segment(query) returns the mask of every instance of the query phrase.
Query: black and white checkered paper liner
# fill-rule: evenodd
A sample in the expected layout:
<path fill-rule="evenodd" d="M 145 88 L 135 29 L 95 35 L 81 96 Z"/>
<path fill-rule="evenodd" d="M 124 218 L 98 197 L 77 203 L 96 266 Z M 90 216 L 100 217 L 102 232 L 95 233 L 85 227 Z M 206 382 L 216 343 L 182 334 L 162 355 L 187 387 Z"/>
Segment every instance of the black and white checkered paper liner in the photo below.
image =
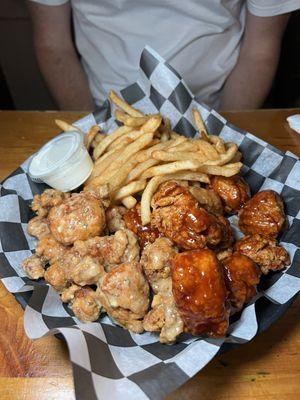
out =
<path fill-rule="evenodd" d="M 61 333 L 68 344 L 73 369 L 76 395 L 77 399 L 160 399 L 181 385 L 200 370 L 222 349 L 230 343 L 245 343 L 277 319 L 300 289 L 300 163 L 298 157 L 289 152 L 284 153 L 258 138 L 231 125 L 218 113 L 197 101 L 178 73 L 150 48 L 146 47 L 141 55 L 138 81 L 121 91 L 121 95 L 129 103 L 146 113 L 159 113 L 170 118 L 174 130 L 192 138 L 196 133 L 191 113 L 192 107 L 197 107 L 205 121 L 209 133 L 221 136 L 224 140 L 236 142 L 243 154 L 243 173 L 253 193 L 265 189 L 273 189 L 281 195 L 285 203 L 290 228 L 280 238 L 281 245 L 285 247 L 291 258 L 292 263 L 286 270 L 263 277 L 257 296 L 239 315 L 235 316 L 231 322 L 228 336 L 223 340 L 194 338 L 183 334 L 177 344 L 171 346 L 159 344 L 157 335 L 152 333 L 134 334 L 114 325 L 106 316 L 95 323 L 81 324 L 66 305 L 62 304 L 57 293 L 44 282 L 34 282 L 26 277 L 21 267 L 21 261 L 30 255 L 35 247 L 35 240 L 27 234 L 27 222 L 34 215 L 29 207 L 34 194 L 40 193 L 45 189 L 45 185 L 32 182 L 26 172 L 29 160 L 24 163 L 3 182 L 0 188 L 0 275 L 5 286 L 26 307 L 24 320 L 25 330 L 30 338 L 37 338 L 47 334 Z M 84 130 L 97 123 L 106 131 L 110 131 L 116 127 L 110 106 L 107 101 L 101 109 L 74 123 Z M 237 236 L 241 237 L 234 216 L 230 221 Z"/>

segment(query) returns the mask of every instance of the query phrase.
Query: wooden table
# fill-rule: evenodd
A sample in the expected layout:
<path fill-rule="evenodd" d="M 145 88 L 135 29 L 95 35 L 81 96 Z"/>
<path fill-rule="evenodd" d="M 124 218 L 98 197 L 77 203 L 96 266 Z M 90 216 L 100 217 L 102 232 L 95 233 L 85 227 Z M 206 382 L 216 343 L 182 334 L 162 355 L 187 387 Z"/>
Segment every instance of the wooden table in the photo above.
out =
<path fill-rule="evenodd" d="M 185 400 L 240 400 L 244 399 L 281 400 L 298 400 L 300 392 L 300 325 L 299 321 L 300 301 L 299 297 L 283 317 L 267 331 L 255 338 L 252 342 L 245 344 L 230 352 L 217 357 L 205 368 L 187 383 L 175 392 L 168 396 L 168 400 L 180 399 Z M 65 344 L 52 336 L 33 341 L 26 337 L 23 328 L 23 311 L 12 295 L 1 285 L 0 290 L 0 399 L 45 400 L 58 400 L 74 399 L 74 393 L 72 373 Z M 84 115 L 83 113 L 49 112 L 0 112 L 0 178 L 2 179 L 44 143 L 58 132 L 53 122 L 56 117 L 72 122 Z M 222 113 L 228 120 L 241 128 L 245 129 L 283 150 L 289 150 L 300 155 L 300 136 L 290 130 L 285 120 L 288 115 L 300 112 L 300 110 L 262 110 L 261 111 L 227 112 Z"/>

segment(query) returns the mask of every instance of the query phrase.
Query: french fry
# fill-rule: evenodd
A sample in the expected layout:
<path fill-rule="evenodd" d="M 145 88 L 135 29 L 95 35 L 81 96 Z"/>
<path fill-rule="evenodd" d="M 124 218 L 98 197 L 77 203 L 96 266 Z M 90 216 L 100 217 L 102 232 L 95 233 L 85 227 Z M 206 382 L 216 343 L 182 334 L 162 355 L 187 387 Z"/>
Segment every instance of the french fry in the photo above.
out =
<path fill-rule="evenodd" d="M 145 171 L 151 167 L 158 164 L 160 162 L 151 158 L 139 164 L 128 174 L 128 179 L 127 177 L 128 182 L 132 181 L 136 179 Z"/>
<path fill-rule="evenodd" d="M 173 152 L 182 151 L 186 151 L 191 152 L 191 151 L 195 152 L 195 143 L 187 140 L 183 142 L 176 145 L 177 146 L 172 146 L 168 148 L 168 151 Z"/>
<path fill-rule="evenodd" d="M 118 161 L 120 165 L 126 161 L 135 154 L 144 148 L 152 141 L 153 137 L 153 132 L 151 133 L 146 133 L 130 144 L 125 148 L 121 156 Z"/>
<path fill-rule="evenodd" d="M 122 199 L 121 201 L 124 206 L 128 209 L 131 209 L 136 205 L 137 201 L 133 196 L 129 196 L 127 197 Z"/>
<path fill-rule="evenodd" d="M 217 193 L 216 194 L 213 190 L 209 190 L 199 187 L 191 186 L 193 187 L 189 187 L 189 192 L 194 196 L 201 206 L 202 207 L 204 207 L 207 211 L 219 214 L 221 215 L 223 213 L 223 209 L 221 200 Z"/>
<path fill-rule="evenodd" d="M 127 176 L 133 167 L 138 163 L 135 157 L 131 162 L 125 163 L 136 153 L 140 150 L 145 147 L 151 142 L 153 137 L 153 133 L 147 133 L 142 136 L 132 143 L 127 146 L 121 153 L 115 161 L 113 161 L 103 173 L 90 181 L 88 185 L 95 187 L 102 184 L 109 183 L 111 187 L 111 191 L 114 191 L 118 189 L 122 182 L 126 180 Z M 127 171 L 125 177 L 123 177 L 125 171 Z"/>
<path fill-rule="evenodd" d="M 120 137 L 110 144 L 107 149 L 110 150 L 116 147 L 117 146 L 126 138 L 132 139 L 132 141 L 136 140 L 137 139 L 146 133 L 148 133 L 155 132 L 161 122 L 161 117 L 158 115 L 154 115 L 150 117 L 149 117 L 139 130 L 136 130 L 132 131 L 125 135 Z"/>
<path fill-rule="evenodd" d="M 242 157 L 242 155 L 240 151 L 237 151 L 235 155 L 231 160 L 231 163 L 235 163 L 241 161 Z"/>
<path fill-rule="evenodd" d="M 55 123 L 61 130 L 65 132 L 74 131 L 82 132 L 79 128 L 75 126 L 70 124 L 65 121 L 59 119 L 55 119 Z"/>
<path fill-rule="evenodd" d="M 165 151 L 153 151 L 152 156 L 155 160 L 167 162 L 176 161 L 193 160 L 197 161 L 201 163 L 205 162 L 207 159 L 206 157 L 199 153 L 194 152 L 180 151 L 175 151 L 171 152 Z"/>
<path fill-rule="evenodd" d="M 166 131 L 164 131 L 161 135 L 161 142 L 165 142 L 169 140 L 169 133 Z"/>
<path fill-rule="evenodd" d="M 237 146 L 235 143 L 231 143 L 231 142 L 226 144 L 227 148 L 225 153 L 224 154 L 220 154 L 220 156 L 218 160 L 208 160 L 206 163 L 206 165 L 224 165 L 230 162 L 234 157 L 237 152 L 238 147 Z"/>
<path fill-rule="evenodd" d="M 135 128 L 142 126 L 145 122 L 146 123 L 149 118 L 149 116 L 133 117 L 125 113 L 124 111 L 120 110 L 116 110 L 115 113 L 115 119 L 121 122 L 125 125 Z"/>
<path fill-rule="evenodd" d="M 91 146 L 91 144 L 96 136 L 100 131 L 100 127 L 97 125 L 95 125 L 91 127 L 88 132 L 84 137 L 84 144 L 88 151 Z"/>
<path fill-rule="evenodd" d="M 122 143 L 123 142 L 131 143 L 135 140 L 137 139 L 144 134 L 144 133 L 139 130 L 134 130 L 136 131 L 132 131 L 127 134 L 120 137 L 113 142 L 108 146 L 107 151 L 113 150 L 114 148 L 119 147 Z"/>
<path fill-rule="evenodd" d="M 219 154 L 224 154 L 226 151 L 225 145 L 223 141 L 220 137 L 214 135 L 210 135 L 209 137 L 210 141 L 214 146 L 216 150 L 217 150 Z"/>
<path fill-rule="evenodd" d="M 87 179 L 87 183 L 93 179 L 94 178 L 102 174 L 117 158 L 122 152 L 122 148 L 119 148 L 105 154 L 101 157 L 101 161 L 99 158 L 97 161 L 99 160 L 102 162 L 96 163 L 95 162 L 94 167 L 90 176 L 88 180 Z"/>
<path fill-rule="evenodd" d="M 242 163 L 238 162 L 237 163 L 233 163 L 221 166 L 213 165 L 203 165 L 198 168 L 198 171 L 211 175 L 217 175 L 221 176 L 230 177 L 237 174 L 240 170 L 242 166 Z"/>
<path fill-rule="evenodd" d="M 193 108 L 192 110 L 192 114 L 197 128 L 200 134 L 202 139 L 208 142 L 210 141 L 209 138 L 209 136 L 207 132 L 202 118 L 199 112 L 196 108 Z"/>
<path fill-rule="evenodd" d="M 165 164 L 152 167 L 147 170 L 141 175 L 141 179 L 145 179 L 150 178 L 154 176 L 169 174 L 188 169 L 195 170 L 202 164 L 198 162 L 191 160 L 187 160 L 185 161 L 177 161 L 170 163 Z"/>
<path fill-rule="evenodd" d="M 120 189 L 122 184 L 125 182 L 129 173 L 133 168 L 136 164 L 135 160 L 126 163 L 120 168 L 118 168 L 110 178 L 108 182 L 110 190 L 110 192 L 114 192 Z"/>
<path fill-rule="evenodd" d="M 153 132 L 153 133 L 157 130 L 161 123 L 162 119 L 162 117 L 158 114 L 154 115 L 153 115 L 144 123 L 140 129 L 142 132 L 146 133 Z"/>
<path fill-rule="evenodd" d="M 172 180 L 184 180 L 198 182 L 206 183 L 210 183 L 210 180 L 207 174 L 199 172 L 183 171 L 180 172 L 168 175 L 169 179 Z"/>
<path fill-rule="evenodd" d="M 97 146 L 98 143 L 95 141 L 95 138 L 92 142 L 90 147 L 93 149 Z"/>
<path fill-rule="evenodd" d="M 172 144 L 170 140 L 170 143 L 169 148 L 171 149 L 176 147 L 184 143 L 188 142 L 188 139 L 185 137 L 181 135 L 176 136 L 178 137 L 172 138 L 172 135 L 171 137 L 173 140 Z"/>
<path fill-rule="evenodd" d="M 113 142 L 121 136 L 126 134 L 133 130 L 132 129 L 131 127 L 123 126 L 114 131 L 113 133 L 106 136 L 98 145 L 94 150 L 93 155 L 93 156 L 95 160 L 99 158 L 104 152 L 112 142 Z"/>
<path fill-rule="evenodd" d="M 138 162 L 144 162 L 151 158 L 151 153 L 152 155 L 153 151 L 163 149 L 168 148 L 170 140 L 169 142 L 159 143 L 154 145 L 144 150 L 143 150 L 136 155 L 136 158 Z"/>
<path fill-rule="evenodd" d="M 205 142 L 207 141 L 201 139 L 197 139 L 196 141 L 195 139 L 195 146 L 197 146 L 199 152 L 200 152 L 209 160 L 218 160 L 220 156 L 220 155 L 210 142 Z"/>
<path fill-rule="evenodd" d="M 108 135 L 104 133 L 100 133 L 96 135 L 94 139 L 97 143 L 99 143 Z"/>
<path fill-rule="evenodd" d="M 131 106 L 117 95 L 114 91 L 110 91 L 109 95 L 109 99 L 116 105 L 128 114 L 133 117 L 144 117 L 144 114 L 137 110 Z"/>
<path fill-rule="evenodd" d="M 177 133 L 173 131 L 170 132 L 170 136 L 172 139 L 176 139 L 180 137 L 184 137 L 181 135 L 180 135 Z"/>
<path fill-rule="evenodd" d="M 146 180 L 140 180 L 138 181 L 133 181 L 128 184 L 117 191 L 113 196 L 114 200 L 120 200 L 133 194 L 137 193 L 141 191 L 145 188 L 146 184 Z"/>
<path fill-rule="evenodd" d="M 156 191 L 160 184 L 167 180 L 167 176 L 154 176 L 148 183 L 142 195 L 141 202 L 141 219 L 142 225 L 146 225 L 150 223 L 151 217 L 151 200 L 153 195 Z"/>

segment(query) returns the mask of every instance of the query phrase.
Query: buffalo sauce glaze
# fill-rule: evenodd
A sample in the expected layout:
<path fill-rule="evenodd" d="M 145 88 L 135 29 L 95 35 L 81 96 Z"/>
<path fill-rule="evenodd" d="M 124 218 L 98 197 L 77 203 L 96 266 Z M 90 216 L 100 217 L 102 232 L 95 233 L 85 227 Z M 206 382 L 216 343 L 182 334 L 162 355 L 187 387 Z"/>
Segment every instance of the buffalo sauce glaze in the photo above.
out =
<path fill-rule="evenodd" d="M 142 224 L 140 212 L 140 204 L 137 204 L 135 207 L 129 210 L 125 213 L 123 217 L 127 228 L 129 229 L 137 235 L 141 249 L 141 252 L 149 243 L 153 243 L 160 235 L 159 231 L 155 228 L 148 224 L 144 226 Z"/>
<path fill-rule="evenodd" d="M 279 195 L 275 192 L 271 190 L 266 190 L 257 193 L 246 203 L 239 213 L 239 227 L 244 234 L 249 235 L 260 234 L 269 237 L 276 237 L 285 225 L 285 217 L 283 203 Z"/>
<path fill-rule="evenodd" d="M 197 335 L 204 333 L 215 337 L 224 336 L 228 327 L 229 309 L 227 301 L 227 293 L 224 281 L 221 265 L 212 251 L 208 249 L 201 249 L 177 254 L 176 254 L 172 261 L 172 285 L 174 298 L 178 309 L 184 321 L 187 330 L 193 334 Z"/>
<path fill-rule="evenodd" d="M 231 177 L 215 176 L 212 177 L 209 187 L 213 190 L 220 196 L 225 207 L 225 211 L 229 213 L 235 213 L 249 200 L 250 196 L 250 189 L 248 185 L 245 180 L 241 177 L 236 175 Z"/>

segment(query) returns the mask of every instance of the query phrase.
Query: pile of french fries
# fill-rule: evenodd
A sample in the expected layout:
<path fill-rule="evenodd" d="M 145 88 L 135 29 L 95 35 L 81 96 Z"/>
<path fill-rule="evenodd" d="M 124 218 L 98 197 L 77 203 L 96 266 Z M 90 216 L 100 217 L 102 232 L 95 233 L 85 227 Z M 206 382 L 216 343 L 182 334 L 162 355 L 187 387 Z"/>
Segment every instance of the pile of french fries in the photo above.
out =
<path fill-rule="evenodd" d="M 93 126 L 85 136 L 85 146 L 92 151 L 92 155 L 94 162 L 94 167 L 91 175 L 85 183 L 85 188 L 99 191 L 108 194 L 112 203 L 117 204 L 121 203 L 130 209 L 138 202 L 134 195 L 141 195 L 141 218 L 144 226 L 150 222 L 152 197 L 161 183 L 170 180 L 174 180 L 210 183 L 209 175 L 220 175 L 229 177 L 238 173 L 242 166 L 241 155 L 235 143 L 226 143 L 218 136 L 208 135 L 201 117 L 197 109 L 193 109 L 193 117 L 199 133 L 199 138 L 188 138 L 178 134 L 171 129 L 169 120 L 158 114 L 145 115 L 131 106 L 119 97 L 112 91 L 109 95 L 110 100 L 119 108 L 115 111 L 115 119 L 123 124 L 110 134 L 101 133 L 99 126 Z M 56 119 L 57 125 L 64 131 L 73 130 L 78 128 Z"/>

